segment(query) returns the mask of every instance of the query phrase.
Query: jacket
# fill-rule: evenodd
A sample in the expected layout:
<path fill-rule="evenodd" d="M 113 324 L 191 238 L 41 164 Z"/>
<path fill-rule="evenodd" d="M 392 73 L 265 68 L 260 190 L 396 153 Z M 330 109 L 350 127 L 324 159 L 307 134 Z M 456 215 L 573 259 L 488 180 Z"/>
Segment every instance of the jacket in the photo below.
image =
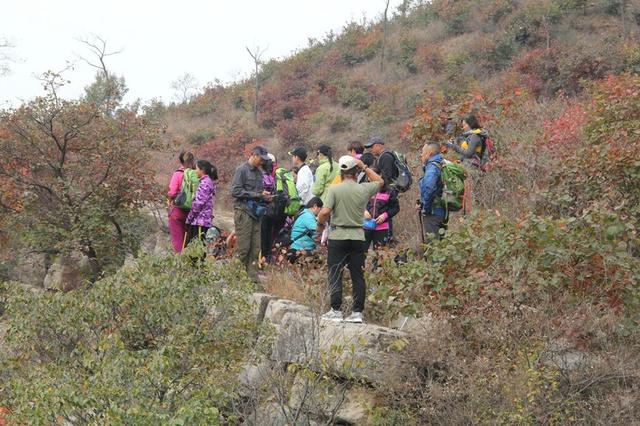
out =
<path fill-rule="evenodd" d="M 381 175 L 387 185 L 392 184 L 398 177 L 399 173 L 398 169 L 396 165 L 396 160 L 394 152 L 389 150 L 384 150 L 380 155 L 378 159 L 377 166 L 380 171 L 381 171 Z"/>
<path fill-rule="evenodd" d="M 473 163 L 479 165 L 482 159 L 485 148 L 485 141 L 488 136 L 487 132 L 482 129 L 475 129 L 463 133 L 460 145 L 454 144 L 452 147 L 460 156 L 461 161 L 469 160 Z"/>
<path fill-rule="evenodd" d="M 299 196 L 303 204 L 306 205 L 313 197 L 311 190 L 314 182 L 314 178 L 310 168 L 308 165 L 305 164 L 299 168 L 296 184 L 296 188 Z"/>
<path fill-rule="evenodd" d="M 186 223 L 192 225 L 210 228 L 212 224 L 214 201 L 216 185 L 209 176 L 206 175 L 200 178 L 200 182 L 188 216 L 187 215 Z"/>
<path fill-rule="evenodd" d="M 172 200 L 176 198 L 176 196 L 180 193 L 181 189 L 182 182 L 184 174 L 184 167 L 181 167 L 174 172 L 170 180 L 168 194 L 167 192 L 168 197 Z"/>
<path fill-rule="evenodd" d="M 367 210 L 374 220 L 383 213 L 386 217 L 384 222 L 377 225 L 375 229 L 376 231 L 389 229 L 389 221 L 400 211 L 400 207 L 398 199 L 398 192 L 392 188 L 387 191 L 381 192 L 378 193 L 368 201 Z"/>
<path fill-rule="evenodd" d="M 315 173 L 315 181 L 312 190 L 313 194 L 321 198 L 323 202 L 325 201 L 328 187 L 339 174 L 340 170 L 339 164 L 335 161 L 332 162 L 333 166 L 333 170 L 331 172 L 331 163 L 326 159 L 321 161 Z"/>
<path fill-rule="evenodd" d="M 263 174 L 260 169 L 252 166 L 246 161 L 235 170 L 231 188 L 231 194 L 235 201 L 233 206 L 248 211 L 247 202 L 250 200 L 262 200 L 263 182 Z"/>
<path fill-rule="evenodd" d="M 305 250 L 310 251 L 316 248 L 315 238 L 316 234 L 317 218 L 310 210 L 305 209 L 294 222 L 291 232 L 291 239 L 294 240 L 290 247 L 295 250 Z M 305 231 L 307 235 L 300 237 Z"/>
<path fill-rule="evenodd" d="M 436 207 L 435 204 L 438 198 L 442 197 L 443 187 L 442 173 L 441 168 L 443 164 L 443 158 L 441 154 L 437 154 L 429 159 L 423 168 L 424 175 L 419 182 L 423 215 L 435 215 L 445 217 L 446 213 L 445 209 L 441 207 Z"/>

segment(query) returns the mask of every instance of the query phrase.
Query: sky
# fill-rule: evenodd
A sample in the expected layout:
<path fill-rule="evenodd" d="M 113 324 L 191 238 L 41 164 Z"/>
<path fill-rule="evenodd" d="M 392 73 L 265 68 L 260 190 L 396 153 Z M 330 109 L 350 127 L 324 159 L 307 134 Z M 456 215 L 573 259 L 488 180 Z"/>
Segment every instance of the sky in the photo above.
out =
<path fill-rule="evenodd" d="M 378 19 L 384 10 L 385 0 L 154 0 L 21 0 L 3 2 L 0 15 L 0 37 L 8 39 L 14 47 L 9 51 L 13 59 L 9 75 L 0 76 L 0 108 L 13 107 L 44 93 L 37 76 L 48 70 L 59 71 L 73 65 L 63 76 L 72 82 L 62 89 L 62 97 L 76 97 L 83 93 L 83 88 L 93 81 L 95 70 L 79 59 L 91 55 L 79 40 L 91 39 L 95 34 L 107 41 L 107 51 L 122 51 L 106 60 L 111 72 L 124 76 L 129 90 L 125 101 L 159 99 L 168 102 L 176 100 L 176 93 L 170 83 L 188 72 L 196 78 L 200 86 L 218 79 L 226 83 L 249 76 L 254 65 L 245 48 L 266 48 L 263 59 L 282 58 L 308 45 L 308 37 L 321 39 L 331 30 L 337 32 L 350 20 Z M 395 10 L 402 0 L 391 0 L 390 11 Z"/>

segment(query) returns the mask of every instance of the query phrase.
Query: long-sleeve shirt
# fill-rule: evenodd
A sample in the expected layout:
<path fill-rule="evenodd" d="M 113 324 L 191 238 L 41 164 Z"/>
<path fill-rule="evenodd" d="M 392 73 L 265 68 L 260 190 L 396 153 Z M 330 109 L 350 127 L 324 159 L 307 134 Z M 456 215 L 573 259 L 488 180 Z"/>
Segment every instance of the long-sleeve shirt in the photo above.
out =
<path fill-rule="evenodd" d="M 305 209 L 296 220 L 293 225 L 291 233 L 291 239 L 294 240 L 290 247 L 295 250 L 306 250 L 310 251 L 316 249 L 316 244 L 314 239 L 316 235 L 317 219 L 315 215 L 309 210 Z"/>
<path fill-rule="evenodd" d="M 388 230 L 390 221 L 400 210 L 397 191 L 393 189 L 389 189 L 388 191 L 378 193 L 369 199 L 367 206 L 367 210 L 374 220 L 379 216 L 384 214 L 385 220 L 376 226 L 375 230 Z"/>
<path fill-rule="evenodd" d="M 381 172 L 381 176 L 384 180 L 387 185 L 391 185 L 394 180 L 398 178 L 399 171 L 396 165 L 396 160 L 395 156 L 393 152 L 389 150 L 385 150 L 378 158 L 377 166 Z"/>
<path fill-rule="evenodd" d="M 331 163 L 325 159 L 320 164 L 316 170 L 315 179 L 312 189 L 313 195 L 320 197 L 324 203 L 326 200 L 327 190 L 340 171 L 339 164 L 334 161 Z"/>
<path fill-rule="evenodd" d="M 236 168 L 231 187 L 231 194 L 235 201 L 234 203 L 236 208 L 247 209 L 247 201 L 252 200 L 258 200 L 262 198 L 263 184 L 263 176 L 262 171 L 258 168 L 254 167 L 247 162 L 246 162 Z"/>
<path fill-rule="evenodd" d="M 184 169 L 185 168 L 181 167 L 175 171 L 172 176 L 170 180 L 168 193 L 167 194 L 170 199 L 174 199 L 179 193 L 181 189 L 182 182 L 184 174 Z"/>
<path fill-rule="evenodd" d="M 206 175 L 200 178 L 200 182 L 188 216 L 187 215 L 186 223 L 194 226 L 211 227 L 212 223 L 215 192 L 216 186 L 209 176 Z"/>
<path fill-rule="evenodd" d="M 443 161 L 443 158 L 441 154 L 437 154 L 429 159 L 424 167 L 424 175 L 419 182 L 422 206 L 422 214 L 427 215 L 436 215 L 444 217 L 446 216 L 445 209 L 439 206 L 434 205 L 434 203 L 438 197 L 442 197 L 443 186 L 441 169 Z"/>
<path fill-rule="evenodd" d="M 299 170 L 297 175 L 296 188 L 299 196 L 303 204 L 306 205 L 314 196 L 311 190 L 314 182 L 314 177 L 312 172 L 309 166 L 305 164 Z"/>

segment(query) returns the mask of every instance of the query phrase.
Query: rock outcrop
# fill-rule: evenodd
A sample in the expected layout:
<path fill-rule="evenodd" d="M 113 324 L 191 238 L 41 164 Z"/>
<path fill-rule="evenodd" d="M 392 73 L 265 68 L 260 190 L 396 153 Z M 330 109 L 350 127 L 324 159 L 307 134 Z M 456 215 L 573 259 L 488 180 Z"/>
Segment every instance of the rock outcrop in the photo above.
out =
<path fill-rule="evenodd" d="M 353 324 L 322 320 L 319 314 L 308 307 L 289 300 L 279 299 L 265 293 L 254 293 L 251 299 L 256 320 L 273 329 L 269 352 L 261 358 L 246 365 L 240 374 L 241 392 L 248 399 L 255 398 L 254 414 L 248 424 L 325 424 L 329 423 L 348 424 L 364 424 L 374 400 L 372 389 L 378 386 L 384 386 L 388 380 L 401 380 L 412 375 L 411 365 L 404 361 L 403 353 L 411 343 L 410 335 L 402 331 L 370 324 Z"/>

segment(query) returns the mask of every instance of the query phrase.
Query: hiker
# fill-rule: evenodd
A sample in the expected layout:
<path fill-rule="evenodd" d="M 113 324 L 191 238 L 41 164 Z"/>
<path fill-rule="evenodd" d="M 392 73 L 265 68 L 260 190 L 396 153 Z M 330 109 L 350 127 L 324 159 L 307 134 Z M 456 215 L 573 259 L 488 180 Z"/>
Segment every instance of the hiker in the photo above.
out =
<path fill-rule="evenodd" d="M 446 227 L 447 219 L 446 209 L 441 203 L 443 190 L 442 169 L 444 162 L 438 143 L 426 143 L 423 147 L 421 153 L 421 161 L 423 165 L 424 175 L 420 180 L 419 184 L 420 190 L 420 199 L 417 205 L 421 216 L 422 236 L 429 235 L 436 239 L 441 239 Z"/>
<path fill-rule="evenodd" d="M 264 147 L 256 146 L 252 150 L 247 162 L 240 165 L 235 171 L 231 189 L 231 194 L 234 199 L 234 222 L 236 242 L 235 254 L 244 265 L 251 281 L 259 284 L 258 269 L 258 256 L 260 249 L 260 227 L 261 219 L 267 211 L 264 203 L 272 199 L 271 193 L 263 190 L 263 174 L 261 170 L 262 163 L 270 160 Z"/>
<path fill-rule="evenodd" d="M 292 158 L 293 166 L 298 167 L 296 183 L 296 188 L 302 203 L 306 205 L 313 197 L 312 188 L 314 181 L 314 176 L 309 166 L 305 163 L 307 158 L 307 152 L 306 148 L 299 146 L 288 153 Z"/>
<path fill-rule="evenodd" d="M 364 146 L 361 142 L 357 141 L 350 141 L 347 146 L 347 153 L 357 159 L 361 159 L 363 155 L 364 151 Z M 332 180 L 330 185 L 336 185 L 341 183 L 342 181 L 340 174 L 339 174 Z M 362 171 L 358 176 L 357 182 L 361 184 L 361 180 L 364 179 L 365 175 Z M 371 164 L 364 163 L 370 166 Z M 374 159 L 375 162 L 375 156 Z"/>
<path fill-rule="evenodd" d="M 298 177 L 298 176 L 300 168 L 296 166 L 293 166 L 290 170 L 294 180 L 294 184 L 295 182 L 297 185 Z M 304 202 L 303 203 L 304 205 Z"/>
<path fill-rule="evenodd" d="M 365 253 L 373 245 L 374 250 L 389 243 L 389 224 L 392 218 L 399 212 L 400 208 L 398 198 L 398 192 L 392 188 L 385 182 L 380 191 L 369 199 L 364 214 Z M 378 172 L 374 166 L 373 170 Z"/>
<path fill-rule="evenodd" d="M 191 209 L 185 221 L 189 227 L 187 240 L 189 242 L 196 238 L 204 241 L 207 232 L 212 225 L 214 201 L 216 190 L 216 183 L 218 176 L 216 167 L 206 160 L 198 160 L 196 164 L 196 172 L 200 181 L 198 187 L 195 197 L 192 203 Z"/>
<path fill-rule="evenodd" d="M 274 231 L 280 222 L 284 222 L 284 218 L 280 215 L 274 213 L 268 209 L 273 205 L 267 206 L 267 214 L 262 218 L 261 223 L 260 252 L 266 263 L 270 263 L 274 237 Z M 261 169 L 263 174 L 262 180 L 263 182 L 263 190 L 274 196 L 276 192 L 275 169 L 277 161 L 273 154 L 269 153 L 267 155 L 269 159 L 262 163 Z"/>
<path fill-rule="evenodd" d="M 365 298 L 364 262 L 365 258 L 364 243 L 365 239 L 362 224 L 362 215 L 368 200 L 380 190 L 384 182 L 381 177 L 361 161 L 347 155 L 339 158 L 339 167 L 343 182 L 329 188 L 324 205 L 318 216 L 317 229 L 318 233 L 324 230 L 330 217 L 331 221 L 331 231 L 329 235 L 328 252 L 328 280 L 331 308 L 322 318 L 326 320 L 343 321 L 343 316 L 341 311 L 342 299 L 342 278 L 344 266 L 348 265 L 352 282 L 354 304 L 351 315 L 344 320 L 347 322 L 362 323 Z M 369 179 L 369 183 L 357 184 L 356 180 L 359 170 L 364 171 Z"/>
<path fill-rule="evenodd" d="M 317 216 L 323 206 L 322 200 L 318 197 L 314 197 L 308 202 L 306 206 L 297 216 L 292 226 L 290 235 L 291 241 L 287 255 L 288 259 L 293 263 L 300 255 L 308 255 L 316 249 L 316 240 Z"/>
<path fill-rule="evenodd" d="M 398 176 L 398 172 L 394 152 L 385 148 L 385 140 L 380 136 L 372 136 L 365 145 L 377 159 L 377 167 L 380 171 L 383 178 L 387 184 L 391 185 Z"/>
<path fill-rule="evenodd" d="M 321 198 L 325 203 L 326 199 L 327 189 L 335 178 L 339 175 L 340 171 L 338 163 L 332 159 L 332 149 L 327 145 L 322 145 L 317 149 L 317 154 L 319 162 L 319 165 L 315 173 L 315 181 L 312 188 L 313 195 Z"/>
<path fill-rule="evenodd" d="M 385 149 L 385 140 L 380 136 L 372 136 L 365 145 L 377 159 L 376 166 L 381 173 L 381 175 L 387 185 L 392 186 L 393 182 L 399 177 L 399 171 L 396 165 L 396 156 L 392 150 Z M 389 235 L 388 238 L 393 240 L 393 221 L 390 219 L 388 223 L 389 227 L 388 231 Z"/>
<path fill-rule="evenodd" d="M 456 151 L 460 156 L 460 160 L 463 164 L 472 166 L 478 170 L 481 166 L 486 146 L 485 142 L 488 136 L 487 132 L 482 129 L 475 115 L 467 114 L 462 121 L 462 125 L 464 132 L 458 139 L 457 143 L 452 140 L 445 143 L 446 146 Z"/>
<path fill-rule="evenodd" d="M 173 204 L 173 202 L 181 191 L 182 184 L 184 173 L 186 169 L 195 169 L 195 159 L 193 153 L 182 151 L 179 155 L 180 166 L 172 175 L 169 185 L 169 189 L 167 194 L 169 199 L 169 213 L 168 224 L 173 248 L 175 253 L 181 253 L 185 240 L 186 232 L 187 228 L 186 223 L 186 219 L 189 213 L 189 209 L 183 209 Z"/>
<path fill-rule="evenodd" d="M 347 148 L 347 152 L 352 156 L 357 159 L 361 159 L 362 154 L 363 155 L 365 148 L 363 144 L 359 141 L 352 141 L 348 143 Z"/>
<path fill-rule="evenodd" d="M 376 159 L 375 157 L 372 153 L 368 152 L 362 155 L 360 159 L 366 165 L 370 167 L 374 167 L 376 164 Z M 357 182 L 359 183 L 367 182 L 366 173 L 362 171 L 358 173 Z M 375 171 L 378 172 L 378 170 Z"/>

